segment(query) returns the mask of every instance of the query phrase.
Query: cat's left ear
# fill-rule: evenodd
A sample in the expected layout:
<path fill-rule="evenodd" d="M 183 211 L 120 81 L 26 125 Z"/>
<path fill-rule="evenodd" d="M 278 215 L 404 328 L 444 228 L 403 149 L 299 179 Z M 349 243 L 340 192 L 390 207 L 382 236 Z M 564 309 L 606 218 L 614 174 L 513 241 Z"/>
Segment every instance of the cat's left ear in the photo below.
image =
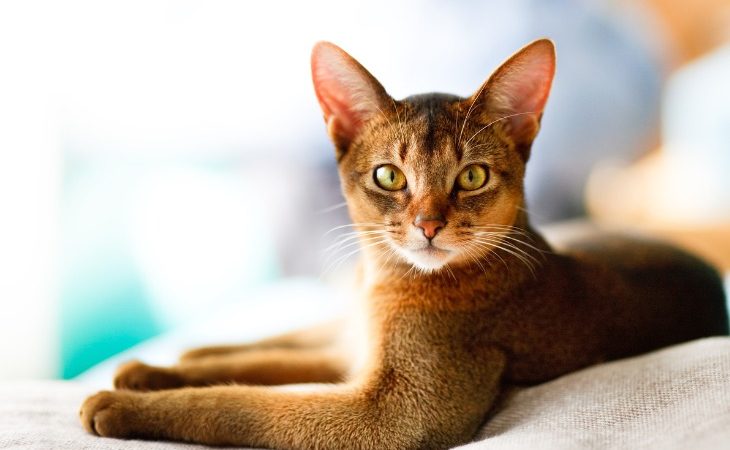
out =
<path fill-rule="evenodd" d="M 336 147 L 338 159 L 344 154 L 350 144 L 361 131 L 365 123 L 379 113 L 393 107 L 392 100 L 380 83 L 360 64 L 342 49 L 329 42 L 318 42 L 313 49 L 311 58 L 312 74 L 316 94 L 323 113 L 329 135 Z"/>
<path fill-rule="evenodd" d="M 540 122 L 550 91 L 555 69 L 555 46 L 549 39 L 540 39 L 522 48 L 501 65 L 467 102 L 475 107 L 488 124 L 494 121 L 502 122 L 502 125 L 525 161 L 528 159 L 531 145 L 539 130 Z"/>

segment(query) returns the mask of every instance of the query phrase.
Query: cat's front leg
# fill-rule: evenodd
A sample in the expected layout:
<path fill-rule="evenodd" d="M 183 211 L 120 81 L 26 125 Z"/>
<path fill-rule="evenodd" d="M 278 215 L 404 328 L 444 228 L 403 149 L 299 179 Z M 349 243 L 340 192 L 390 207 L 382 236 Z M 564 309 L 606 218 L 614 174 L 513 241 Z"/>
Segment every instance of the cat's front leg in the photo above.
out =
<path fill-rule="evenodd" d="M 226 386 L 203 388 L 193 388 L 145 393 L 129 391 L 105 391 L 88 398 L 81 409 L 81 421 L 87 431 L 104 437 L 162 439 L 193 442 L 211 445 L 229 445 L 263 447 L 278 449 L 339 449 L 360 448 L 364 449 L 417 448 L 410 430 L 417 424 L 393 426 L 409 413 L 404 410 L 401 415 L 388 410 L 377 415 L 374 406 L 359 389 L 341 385 L 327 392 L 311 393 L 281 392 L 270 388 L 247 386 Z"/>
<path fill-rule="evenodd" d="M 294 392 L 281 387 L 249 386 L 224 386 L 179 389 L 144 393 L 129 391 L 101 392 L 87 399 L 81 410 L 81 422 L 89 432 L 108 437 L 165 439 L 215 445 L 251 446 L 278 449 L 409 449 L 448 448 L 471 438 L 497 394 L 504 363 L 503 355 L 495 350 L 490 361 L 482 359 L 473 365 L 466 364 L 430 375 L 391 368 L 378 370 L 376 374 L 362 379 L 356 384 L 326 385 L 316 392 Z"/>
<path fill-rule="evenodd" d="M 333 320 L 333 321 L 316 325 L 312 327 L 297 330 L 276 336 L 269 337 L 258 341 L 246 344 L 211 346 L 192 349 L 182 354 L 180 358 L 181 362 L 188 362 L 213 357 L 217 357 L 262 350 L 279 348 L 284 349 L 304 349 L 319 348 L 331 345 L 337 340 L 343 327 L 343 320 Z"/>
<path fill-rule="evenodd" d="M 234 353 L 189 360 L 171 367 L 155 367 L 136 361 L 132 361 L 120 366 L 115 376 L 114 383 L 115 388 L 145 391 L 178 388 L 188 386 L 207 386 L 221 384 L 237 383 L 259 385 L 272 385 L 302 383 L 332 383 L 345 381 L 349 367 L 347 359 L 334 349 L 299 349 L 273 348 L 256 350 L 240 353 Z"/>

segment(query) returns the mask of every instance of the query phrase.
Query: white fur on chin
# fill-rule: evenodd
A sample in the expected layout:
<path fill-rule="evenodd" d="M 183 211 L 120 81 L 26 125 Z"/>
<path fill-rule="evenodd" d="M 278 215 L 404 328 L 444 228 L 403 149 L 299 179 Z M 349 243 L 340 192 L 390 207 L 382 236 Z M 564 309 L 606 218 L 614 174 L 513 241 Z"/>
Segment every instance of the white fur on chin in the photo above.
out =
<path fill-rule="evenodd" d="M 398 249 L 399 253 L 416 268 L 424 272 L 428 273 L 437 271 L 444 267 L 454 256 L 454 252 L 448 251 L 441 249 L 435 251 L 431 251 L 424 249 L 419 250 L 405 249 Z"/>

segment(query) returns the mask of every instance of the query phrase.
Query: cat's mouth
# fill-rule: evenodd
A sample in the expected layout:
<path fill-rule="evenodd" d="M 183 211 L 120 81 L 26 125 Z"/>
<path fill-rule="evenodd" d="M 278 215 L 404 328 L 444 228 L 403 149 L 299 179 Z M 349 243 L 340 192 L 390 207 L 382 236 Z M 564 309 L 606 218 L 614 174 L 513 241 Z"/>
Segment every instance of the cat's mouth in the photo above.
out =
<path fill-rule="evenodd" d="M 429 242 L 427 245 L 414 251 L 423 252 L 426 254 L 437 256 L 440 255 L 446 255 L 452 252 L 446 249 L 441 248 L 436 246 Z"/>
<path fill-rule="evenodd" d="M 437 246 L 431 243 L 428 243 L 418 248 L 411 248 L 406 251 L 406 257 L 413 265 L 423 270 L 430 271 L 437 270 L 444 266 L 449 261 L 453 255 L 452 251 Z"/>

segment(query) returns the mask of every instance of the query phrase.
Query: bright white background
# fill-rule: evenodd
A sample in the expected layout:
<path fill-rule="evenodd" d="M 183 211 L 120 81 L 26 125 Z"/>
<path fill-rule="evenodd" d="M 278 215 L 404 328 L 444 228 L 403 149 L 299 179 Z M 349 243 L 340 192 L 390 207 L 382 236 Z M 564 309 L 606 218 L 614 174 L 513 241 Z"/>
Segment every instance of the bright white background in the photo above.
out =
<path fill-rule="evenodd" d="M 611 138 L 611 147 L 625 147 L 631 154 L 644 138 L 626 130 L 649 128 L 655 119 L 656 61 L 639 56 L 619 65 L 631 52 L 611 52 L 590 43 L 612 42 L 611 27 L 592 29 L 572 0 L 557 1 L 552 8 L 569 15 L 540 16 L 533 13 L 539 3 L 528 0 L 505 2 L 370 1 L 366 2 L 322 1 L 47 1 L 0 1 L 0 361 L 0 378 L 51 377 L 59 373 L 59 286 L 70 255 L 61 254 L 69 237 L 87 242 L 103 241 L 115 223 L 97 224 L 95 216 L 109 212 L 103 206 L 109 195 L 132 199 L 127 228 L 142 276 L 160 304 L 184 298 L 188 318 L 205 308 L 206 293 L 216 297 L 221 289 L 234 289 L 241 271 L 256 269 L 256 259 L 239 260 L 262 225 L 237 206 L 252 199 L 249 193 L 267 190 L 266 201 L 247 205 L 250 211 L 277 210 L 266 220 L 277 226 L 293 191 L 265 184 L 270 178 L 286 179 L 294 161 L 330 161 L 331 156 L 310 81 L 309 52 L 316 40 L 332 40 L 353 54 L 379 78 L 394 97 L 435 90 L 468 96 L 501 60 L 532 39 L 550 32 L 565 52 L 564 72 L 577 76 L 557 78 L 552 109 L 567 105 L 570 90 L 581 93 L 580 103 L 592 113 L 552 114 L 543 141 L 561 149 L 565 136 L 598 144 L 602 138 L 575 137 L 588 128 Z M 210 162 L 264 168 L 243 180 L 208 176 L 208 171 L 173 168 L 143 173 L 126 192 L 124 168 L 164 166 L 168 162 L 194 164 Z M 78 160 L 95 167 L 113 167 L 120 180 L 80 177 L 72 186 L 67 184 Z M 177 243 L 196 233 L 208 240 L 188 239 L 187 260 L 180 257 Z M 585 120 L 600 122 L 602 127 L 584 127 Z M 637 38 L 633 48 L 651 47 Z M 599 98 L 592 103 L 586 92 Z"/>
<path fill-rule="evenodd" d="M 77 158 L 142 161 L 204 157 L 259 157 L 272 151 L 284 158 L 310 158 L 299 145 L 301 141 L 323 139 L 321 120 L 311 89 L 308 64 L 311 45 L 319 39 L 333 40 L 355 54 L 386 82 L 396 97 L 439 86 L 446 90 L 481 82 L 452 67 L 469 49 L 457 42 L 459 24 L 449 18 L 447 4 L 440 7 L 445 12 L 435 24 L 433 11 L 423 18 L 419 2 L 245 2 L 135 1 L 113 2 L 85 1 L 7 1 L 0 3 L 0 305 L 0 356 L 11 363 L 0 365 L 0 377 L 54 376 L 58 363 L 56 338 L 59 274 L 59 203 L 64 159 Z M 170 190 L 189 185 L 195 174 L 178 173 L 156 175 Z M 438 34 L 416 30 L 411 34 L 398 33 L 405 17 L 418 27 L 439 27 Z M 209 184 L 193 182 L 192 186 L 205 189 Z M 402 71 L 404 64 L 412 65 L 414 70 Z M 440 55 L 438 61 L 430 57 L 430 52 Z M 507 22 L 495 20 L 491 28 Z M 84 195 L 94 195 L 84 186 Z M 216 205 L 207 207 L 213 215 Z"/>

